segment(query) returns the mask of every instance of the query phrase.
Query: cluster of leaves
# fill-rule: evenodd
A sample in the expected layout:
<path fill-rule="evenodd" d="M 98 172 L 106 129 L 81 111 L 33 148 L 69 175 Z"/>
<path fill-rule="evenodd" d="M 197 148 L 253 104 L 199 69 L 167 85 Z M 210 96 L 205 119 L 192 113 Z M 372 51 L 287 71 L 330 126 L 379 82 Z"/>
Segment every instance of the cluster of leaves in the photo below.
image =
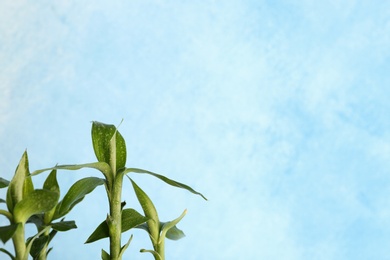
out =
<path fill-rule="evenodd" d="M 82 201 L 84 197 L 98 186 L 104 183 L 99 178 L 91 177 L 85 178 L 78 181 L 72 185 L 61 201 L 60 199 L 60 188 L 57 179 L 57 174 L 56 170 L 52 170 L 46 179 L 42 188 L 36 189 L 33 184 L 29 169 L 28 156 L 25 151 L 11 181 L 0 178 L 0 188 L 8 188 L 6 196 L 6 200 L 0 199 L 0 203 L 5 203 L 8 210 L 0 210 L 0 214 L 5 216 L 9 221 L 9 225 L 0 227 L 0 239 L 4 244 L 12 238 L 15 250 L 15 256 L 4 248 L 0 248 L 0 251 L 6 254 L 12 259 L 28 259 L 29 254 L 34 259 L 44 260 L 52 248 L 48 247 L 50 242 L 58 231 L 63 232 L 76 228 L 75 221 L 65 221 L 64 216 L 70 212 L 75 205 Z M 25 225 L 28 223 L 34 223 L 37 229 L 37 233 L 29 238 L 25 239 Z"/>
<path fill-rule="evenodd" d="M 113 259 L 117 260 L 122 258 L 124 252 L 130 244 L 132 237 L 123 246 L 121 242 L 121 234 L 133 228 L 144 229 L 149 235 L 153 248 L 149 250 L 141 249 L 141 252 L 150 252 L 156 260 L 164 260 L 164 238 L 175 240 L 182 238 L 185 234 L 175 226 L 186 215 L 186 209 L 178 218 L 164 223 L 159 220 L 156 208 L 148 196 L 128 175 L 129 173 L 140 174 L 147 174 L 157 178 L 172 186 L 185 189 L 206 199 L 203 195 L 187 185 L 170 179 L 164 176 L 143 169 L 126 167 L 126 145 L 124 139 L 115 126 L 93 121 L 91 131 L 93 147 L 98 162 L 76 165 L 61 165 L 29 173 L 28 169 L 27 154 L 23 156 L 13 179 L 10 183 L 1 179 L 1 185 L 8 188 L 7 198 L 6 202 L 8 207 L 8 212 L 0 209 L 0 214 L 4 215 L 9 219 L 11 224 L 6 227 L 1 227 L 1 238 L 4 243 L 12 237 L 14 245 L 25 238 L 21 237 L 17 240 L 19 227 L 23 230 L 25 222 L 31 222 L 36 224 L 38 231 L 37 235 L 28 239 L 23 252 L 23 258 L 18 258 L 18 252 L 16 252 L 16 259 L 27 259 L 26 252 L 30 253 L 35 259 L 45 259 L 49 251 L 48 244 L 57 231 L 65 231 L 76 227 L 74 221 L 66 221 L 62 219 L 58 222 L 52 222 L 63 217 L 90 192 L 100 185 L 104 184 L 109 202 L 109 212 L 107 216 L 89 237 L 85 243 L 91 243 L 100 239 L 109 238 L 110 248 L 109 253 L 102 249 L 101 256 L 103 260 Z M 82 168 L 94 168 L 101 172 L 105 178 L 89 177 L 76 182 L 70 189 L 63 199 L 59 203 L 59 188 L 56 178 L 56 170 L 78 170 Z M 122 201 L 121 196 L 124 176 L 128 176 L 144 214 L 138 212 L 132 208 L 125 208 L 126 203 Z M 42 190 L 33 190 L 31 176 L 36 175 L 51 170 Z M 13 257 L 7 250 L 0 249 L 4 252 Z"/>

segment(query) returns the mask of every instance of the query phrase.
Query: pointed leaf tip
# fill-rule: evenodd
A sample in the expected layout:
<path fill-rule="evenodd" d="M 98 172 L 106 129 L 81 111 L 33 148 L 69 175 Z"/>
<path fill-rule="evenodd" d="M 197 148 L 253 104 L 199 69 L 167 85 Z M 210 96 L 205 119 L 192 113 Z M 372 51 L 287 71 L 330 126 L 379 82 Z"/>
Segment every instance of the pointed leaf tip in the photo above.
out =
<path fill-rule="evenodd" d="M 99 162 L 105 162 L 111 165 L 112 169 L 119 169 L 125 167 L 126 159 L 126 146 L 125 141 L 123 137 L 114 125 L 105 124 L 95 121 L 93 121 L 91 132 L 93 146 L 95 154 Z M 113 137 L 116 140 L 112 140 Z"/>

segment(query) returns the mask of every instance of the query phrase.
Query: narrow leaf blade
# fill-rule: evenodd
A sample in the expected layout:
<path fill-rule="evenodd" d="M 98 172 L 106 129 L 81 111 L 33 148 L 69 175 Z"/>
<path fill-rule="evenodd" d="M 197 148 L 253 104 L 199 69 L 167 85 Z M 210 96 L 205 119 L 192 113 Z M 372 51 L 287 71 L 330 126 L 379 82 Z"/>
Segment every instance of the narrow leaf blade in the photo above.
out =
<path fill-rule="evenodd" d="M 133 236 L 134 235 L 131 235 L 127 243 L 121 248 L 119 256 L 119 259 L 122 259 L 122 257 L 125 251 L 129 246 L 132 240 Z"/>
<path fill-rule="evenodd" d="M 154 241 L 152 242 L 157 242 L 159 237 L 159 221 L 157 211 L 154 205 L 151 200 L 148 196 L 133 180 L 129 178 L 132 184 L 137 197 L 140 204 L 144 212 L 145 216 L 149 218 L 147 222 L 148 227 L 150 234 Z"/>
<path fill-rule="evenodd" d="M 102 162 L 94 162 L 96 163 L 92 163 L 73 165 L 58 165 L 54 167 L 48 168 L 43 169 L 34 171 L 31 175 L 33 176 L 49 170 L 55 170 L 53 169 L 62 170 L 78 170 L 84 168 L 92 168 L 98 170 L 103 173 L 103 174 L 106 178 L 111 184 L 111 182 L 113 178 L 113 174 L 111 170 L 111 168 L 108 163 Z"/>
<path fill-rule="evenodd" d="M 196 191 L 189 186 L 185 184 L 175 181 L 166 177 L 162 175 L 145 170 L 137 168 L 126 168 L 125 173 L 125 174 L 131 172 L 142 174 L 148 174 L 153 176 L 159 179 L 172 186 L 188 190 L 189 191 L 194 194 L 200 195 L 203 199 L 207 200 L 207 199 L 204 195 L 199 192 Z"/>

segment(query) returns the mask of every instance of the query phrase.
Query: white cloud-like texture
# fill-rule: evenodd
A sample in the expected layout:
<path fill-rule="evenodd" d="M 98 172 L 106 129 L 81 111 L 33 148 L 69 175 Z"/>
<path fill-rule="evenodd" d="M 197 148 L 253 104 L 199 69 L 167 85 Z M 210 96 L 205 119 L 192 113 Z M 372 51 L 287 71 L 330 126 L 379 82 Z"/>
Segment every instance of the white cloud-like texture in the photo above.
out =
<path fill-rule="evenodd" d="M 366 1 L 299 1 L 201 1 L 118 1 L 109 2 L 96 1 L 92 4 L 69 1 L 46 2 L 4 1 L 0 4 L 0 150 L 1 176 L 10 180 L 24 148 L 29 150 L 31 170 L 63 163 L 82 163 L 94 160 L 89 134 L 90 120 L 116 124 L 124 117 L 120 130 L 128 145 L 128 164 L 158 172 L 188 184 L 203 192 L 210 200 L 205 202 L 185 192 L 167 187 L 157 181 L 136 177 L 156 203 L 163 219 L 174 219 L 186 208 L 190 211 L 179 225 L 188 236 L 183 240 L 167 243 L 167 259 L 386 259 L 390 233 L 388 192 L 390 185 L 390 134 L 389 47 L 390 41 L 389 4 Z M 98 259 L 102 247 L 107 248 L 107 240 L 94 245 L 83 245 L 85 239 L 108 211 L 102 188 L 85 200 L 85 206 L 76 208 L 71 215 L 78 223 L 78 230 L 56 236 L 51 257 L 65 259 L 75 258 Z M 135 231 L 135 238 L 127 253 L 137 259 L 150 259 L 150 255 L 139 254 L 137 249 L 149 246 L 145 234 Z M 79 174 L 61 174 L 62 182 L 67 187 L 81 176 L 97 174 L 86 170 Z M 129 202 L 135 202 L 132 192 L 127 188 L 123 197 Z"/>

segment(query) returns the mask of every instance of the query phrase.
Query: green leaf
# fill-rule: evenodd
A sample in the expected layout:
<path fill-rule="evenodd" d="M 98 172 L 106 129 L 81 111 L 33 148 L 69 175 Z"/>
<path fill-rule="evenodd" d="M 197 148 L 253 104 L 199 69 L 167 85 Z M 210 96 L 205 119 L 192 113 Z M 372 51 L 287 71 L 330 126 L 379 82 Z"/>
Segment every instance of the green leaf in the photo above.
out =
<path fill-rule="evenodd" d="M 121 259 L 122 259 L 122 257 L 126 249 L 127 249 L 131 242 L 133 237 L 133 235 L 131 235 L 127 243 L 122 247 L 121 248 L 120 253 L 118 258 Z"/>
<path fill-rule="evenodd" d="M 146 222 L 148 219 L 147 217 L 143 216 L 135 210 L 133 209 L 123 209 L 121 219 L 122 223 L 122 227 L 121 232 L 123 233 L 141 224 Z M 85 243 L 91 243 L 98 240 L 108 237 L 109 237 L 109 229 L 106 221 L 103 221 L 95 230 L 90 236 Z"/>
<path fill-rule="evenodd" d="M 153 255 L 156 260 L 162 260 L 162 258 L 156 251 L 152 250 L 141 249 L 140 252 L 143 253 L 151 253 Z"/>
<path fill-rule="evenodd" d="M 158 174 L 145 170 L 137 168 L 126 168 L 124 172 L 124 174 L 131 172 L 142 174 L 148 174 L 158 178 L 168 184 L 172 186 L 188 190 L 189 191 L 194 194 L 200 195 L 202 197 L 206 200 L 208 199 L 202 194 L 196 191 L 187 185 L 170 179 L 162 175 Z"/>
<path fill-rule="evenodd" d="M 49 240 L 49 238 L 46 234 L 45 236 L 37 237 L 33 242 L 30 250 L 30 254 L 35 260 L 38 257 L 42 250 L 48 242 Z"/>
<path fill-rule="evenodd" d="M 5 244 L 9 239 L 11 239 L 20 224 L 10 224 L 12 225 L 4 226 L 0 227 L 0 237 L 1 241 Z"/>
<path fill-rule="evenodd" d="M 152 239 L 152 242 L 155 243 L 158 241 L 159 235 L 159 221 L 157 211 L 154 205 L 151 200 L 145 192 L 130 178 L 129 178 L 132 184 L 137 197 L 140 204 L 144 212 L 145 216 L 149 218 L 147 222 L 149 233 Z"/>
<path fill-rule="evenodd" d="M 171 240 L 178 240 L 184 237 L 186 237 L 185 236 L 184 232 L 176 227 L 176 225 L 175 225 L 166 232 L 166 238 L 170 239 Z M 144 223 L 142 224 L 135 227 L 135 228 L 144 230 L 149 233 L 148 227 L 146 223 Z M 160 222 L 160 230 L 162 230 L 163 226 L 167 224 L 167 222 Z"/>
<path fill-rule="evenodd" d="M 23 190 L 23 198 L 24 198 L 29 195 L 28 194 L 34 190 L 33 182 L 32 181 L 31 176 L 27 176 L 27 174 L 24 181 Z"/>
<path fill-rule="evenodd" d="M 13 215 L 16 223 L 20 222 L 25 223 L 32 215 L 48 211 L 55 207 L 57 203 L 60 195 L 56 192 L 41 189 L 37 189 L 29 193 L 27 197 L 22 200 L 15 205 L 14 211 Z"/>
<path fill-rule="evenodd" d="M 187 212 L 187 210 L 183 210 L 185 211 L 177 218 L 171 221 L 164 223 L 161 228 L 160 242 L 167 236 L 167 232 L 170 230 L 172 230 L 169 235 L 169 238 L 173 240 L 177 240 L 185 236 L 184 233 L 175 226 L 186 214 Z"/>
<path fill-rule="evenodd" d="M 5 200 L 0 198 L 0 203 L 6 203 L 6 201 Z"/>
<path fill-rule="evenodd" d="M 50 233 L 49 234 L 49 244 L 50 242 L 55 236 L 58 232 L 57 230 L 52 229 Z M 49 253 L 51 249 L 49 249 L 47 253 Z"/>
<path fill-rule="evenodd" d="M 110 260 L 110 256 L 106 251 L 102 249 L 102 253 L 101 254 L 102 260 Z"/>
<path fill-rule="evenodd" d="M 0 252 L 2 252 L 8 255 L 11 259 L 11 260 L 15 260 L 16 259 L 10 252 L 3 248 L 0 248 Z"/>
<path fill-rule="evenodd" d="M 37 229 L 37 230 L 41 230 L 44 225 L 44 221 L 43 220 L 44 216 L 43 215 L 45 214 L 35 214 L 31 216 L 27 221 L 27 223 L 32 223 L 36 225 Z"/>
<path fill-rule="evenodd" d="M 166 234 L 166 238 L 170 239 L 171 240 L 178 240 L 184 237 L 185 237 L 185 236 L 184 232 L 176 227 L 176 225 L 174 226 L 168 230 Z"/>
<path fill-rule="evenodd" d="M 43 185 L 43 189 L 44 189 L 60 193 L 60 188 L 57 179 L 57 174 L 56 170 L 52 170 L 51 172 L 46 179 Z"/>
<path fill-rule="evenodd" d="M 91 243 L 104 238 L 109 237 L 109 228 L 106 220 L 99 224 L 98 226 L 95 230 L 88 238 L 85 243 Z"/>
<path fill-rule="evenodd" d="M 88 177 L 80 180 L 73 184 L 61 202 L 57 205 L 56 212 L 54 215 L 53 219 L 57 219 L 65 215 L 76 205 L 83 200 L 86 195 L 93 191 L 96 187 L 105 183 L 104 179 L 99 178 L 95 177 Z"/>
<path fill-rule="evenodd" d="M 8 187 L 8 186 L 10 183 L 11 182 L 5 179 L 0 177 L 0 188 L 3 188 Z"/>
<path fill-rule="evenodd" d="M 109 163 L 115 175 L 117 169 L 125 167 L 126 159 L 126 147 L 125 140 L 114 125 L 110 125 L 94 121 L 92 125 L 92 129 L 91 132 L 94 151 L 97 158 L 99 162 L 104 162 Z M 112 138 L 116 142 L 111 142 Z"/>
<path fill-rule="evenodd" d="M 28 162 L 28 157 L 27 152 L 26 150 L 23 154 L 18 166 L 17 167 L 14 175 L 12 179 L 9 184 L 9 187 L 7 191 L 6 201 L 8 209 L 12 214 L 14 208 L 17 203 L 23 199 L 24 188 L 25 178 L 29 175 Z"/>
<path fill-rule="evenodd" d="M 43 185 L 43 189 L 49 190 L 57 193 L 60 194 L 60 188 L 57 179 L 57 172 L 56 170 L 52 170 L 50 174 L 48 176 Z M 49 224 L 51 222 L 55 212 L 56 208 L 54 207 L 53 209 L 49 211 L 44 214 L 44 222 L 45 224 Z"/>
<path fill-rule="evenodd" d="M 124 209 L 122 212 L 121 220 L 122 222 L 122 233 L 127 231 L 149 220 L 149 218 L 144 216 L 139 213 L 134 209 L 128 208 L 130 209 Z"/>
<path fill-rule="evenodd" d="M 111 170 L 111 168 L 109 164 L 104 162 L 94 162 L 96 163 L 91 163 L 75 165 L 58 165 L 54 167 L 48 168 L 43 169 L 35 171 L 31 174 L 32 176 L 37 175 L 43 172 L 56 169 L 58 170 L 62 169 L 63 170 L 78 170 L 84 168 L 93 168 L 98 170 L 103 173 L 106 179 L 109 183 L 112 183 L 113 178 L 113 174 Z"/>
<path fill-rule="evenodd" d="M 53 223 L 52 222 L 51 226 L 54 230 L 63 232 L 66 231 L 73 229 L 76 229 L 77 227 L 75 223 L 75 221 L 59 221 L 61 222 Z"/>
<path fill-rule="evenodd" d="M 45 236 L 47 237 L 47 241 L 46 238 L 43 238 L 40 240 L 45 241 L 45 239 L 48 244 L 50 239 L 48 236 L 44 235 L 50 228 L 51 227 L 45 227 L 44 229 L 40 230 L 41 231 L 34 236 L 27 239 L 26 244 L 26 252 L 27 254 L 32 251 L 31 250 L 33 246 L 35 241 L 40 239 L 41 236 Z M 38 243 L 35 250 L 40 252 L 39 248 L 41 243 Z M 35 257 L 34 257 L 34 260 L 37 258 Z M 27 259 L 27 255 L 26 258 L 24 259 Z"/>

